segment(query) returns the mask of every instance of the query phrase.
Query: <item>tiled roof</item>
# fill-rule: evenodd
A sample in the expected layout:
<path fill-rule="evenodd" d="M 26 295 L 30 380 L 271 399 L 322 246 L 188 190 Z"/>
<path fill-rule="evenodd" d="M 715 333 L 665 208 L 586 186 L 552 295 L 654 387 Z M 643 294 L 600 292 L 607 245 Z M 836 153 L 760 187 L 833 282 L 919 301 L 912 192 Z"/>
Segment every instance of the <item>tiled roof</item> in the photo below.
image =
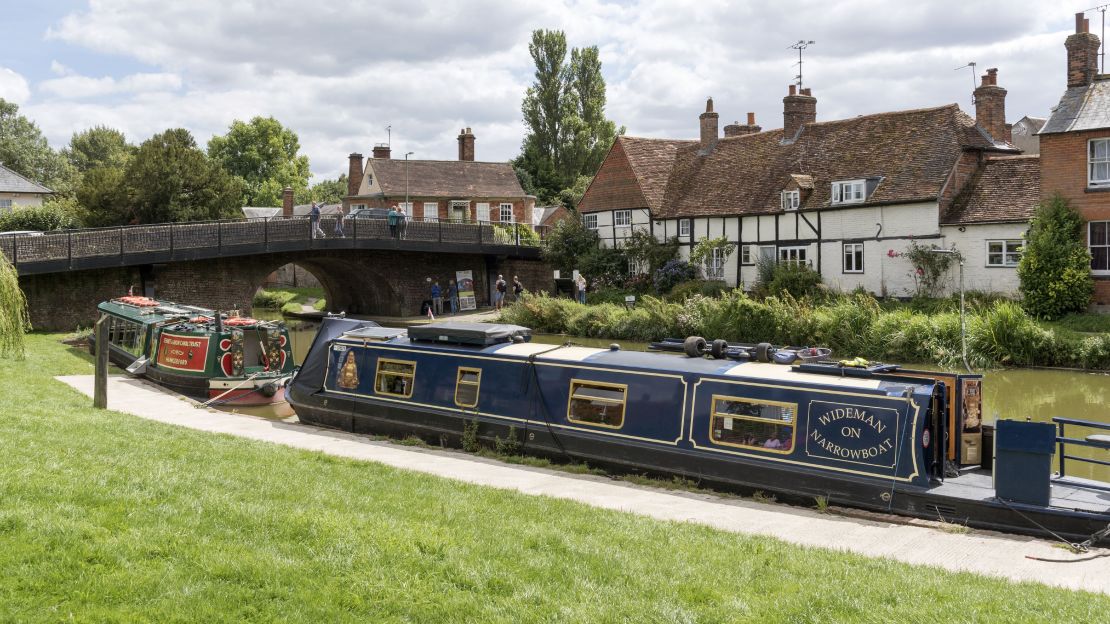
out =
<path fill-rule="evenodd" d="M 1040 161 L 1038 155 L 1024 155 L 987 159 L 963 192 L 958 196 L 941 221 L 946 224 L 965 224 L 1014 221 L 1023 221 L 1031 218 L 1040 199 Z"/>
<path fill-rule="evenodd" d="M 832 181 L 867 178 L 879 181 L 865 204 L 936 200 L 951 168 L 965 148 L 1014 152 L 1010 145 L 996 143 L 976 126 L 974 120 L 953 104 L 941 107 L 867 115 L 844 120 L 806 124 L 794 142 L 783 145 L 781 129 L 720 139 L 711 153 L 700 157 L 698 141 L 663 141 L 622 137 L 623 144 L 640 152 L 629 160 L 654 164 L 647 188 L 656 188 L 666 179 L 662 200 L 651 206 L 655 217 L 750 214 L 780 211 L 779 193 L 794 176 L 808 176 L 812 181 L 812 191 L 805 193 L 801 205 L 803 209 L 829 206 Z M 586 205 L 581 208 L 587 212 L 604 208 Z M 794 177 L 800 183 L 810 184 L 804 177 Z M 666 170 L 673 149 L 673 166 Z"/>
<path fill-rule="evenodd" d="M 675 157 L 681 147 L 697 146 L 697 141 L 689 140 L 675 140 L 629 137 L 619 137 L 633 171 L 636 175 L 649 208 L 658 210 L 663 200 L 669 175 L 673 168 Z"/>
<path fill-rule="evenodd" d="M 430 197 L 454 199 L 477 197 L 504 198 L 522 198 L 526 196 L 511 165 L 503 162 L 415 160 L 391 159 L 367 159 L 367 169 L 372 169 L 378 183 L 386 197 L 398 197 L 406 195 L 406 177 L 407 179 L 407 194 L 414 197 Z"/>
<path fill-rule="evenodd" d="M 9 193 L 48 194 L 53 193 L 52 190 L 34 182 L 26 178 L 12 170 L 0 164 L 0 192 Z"/>
<path fill-rule="evenodd" d="M 1090 85 L 1068 88 L 1044 125 L 1037 134 L 1044 134 L 1110 128 L 1110 78 L 1096 80 Z"/>

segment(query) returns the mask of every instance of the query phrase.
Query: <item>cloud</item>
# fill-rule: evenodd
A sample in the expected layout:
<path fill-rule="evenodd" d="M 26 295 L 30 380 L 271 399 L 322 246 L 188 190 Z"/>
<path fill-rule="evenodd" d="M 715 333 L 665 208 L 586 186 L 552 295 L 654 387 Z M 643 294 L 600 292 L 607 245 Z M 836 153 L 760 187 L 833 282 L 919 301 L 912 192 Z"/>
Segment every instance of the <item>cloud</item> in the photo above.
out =
<path fill-rule="evenodd" d="M 62 99 L 75 99 L 90 98 L 122 93 L 144 93 L 156 91 L 173 91 L 182 87 L 182 81 L 178 75 L 169 73 L 140 73 L 128 75 L 118 80 L 110 76 L 96 78 L 77 75 L 64 66 L 52 64 L 52 70 L 63 72 L 61 77 L 40 82 L 38 88 L 41 92 Z"/>
<path fill-rule="evenodd" d="M 1045 115 L 1064 89 L 1064 41 L 1074 11 L 1086 8 L 1077 0 L 1065 0 L 1049 10 L 1035 0 L 976 2 L 945 0 L 910 5 L 882 0 L 803 0 L 775 3 L 716 0 L 563 0 L 472 1 L 389 0 L 363 3 L 199 0 L 177 3 L 148 0 L 96 0 L 49 26 L 44 46 L 56 42 L 149 65 L 151 72 L 91 78 L 54 61 L 51 77 L 35 84 L 36 99 L 25 107 L 54 142 L 66 142 L 73 130 L 101 123 L 118 127 L 137 141 L 173 125 L 187 127 L 203 143 L 237 119 L 272 115 L 297 132 L 317 176 L 334 176 L 346 170 L 346 155 L 385 141 L 389 124 L 395 152 L 414 151 L 417 158 L 455 158 L 457 129 L 468 126 L 476 131 L 478 159 L 503 160 L 516 156 L 524 131 L 519 105 L 534 71 L 527 49 L 533 28 L 564 29 L 570 46 L 598 45 L 608 86 L 607 115 L 634 135 L 693 138 L 706 97 L 713 96 L 723 125 L 753 111 L 764 128 L 782 127 L 782 98 L 798 70 L 796 53 L 787 46 L 800 38 L 817 41 L 805 52 L 804 79 L 818 98 L 818 119 L 834 119 L 875 112 L 957 103 L 972 113 L 970 70 L 952 71 L 974 59 L 981 70 L 999 66 L 1000 84 L 1008 89 L 1008 116 Z M 0 69 L 0 90 L 7 91 L 4 72 Z M 21 98 L 29 98 L 25 80 Z"/>
<path fill-rule="evenodd" d="M 27 101 L 30 95 L 30 90 L 27 80 L 20 74 L 8 68 L 0 67 L 0 97 L 16 104 L 22 104 Z"/>

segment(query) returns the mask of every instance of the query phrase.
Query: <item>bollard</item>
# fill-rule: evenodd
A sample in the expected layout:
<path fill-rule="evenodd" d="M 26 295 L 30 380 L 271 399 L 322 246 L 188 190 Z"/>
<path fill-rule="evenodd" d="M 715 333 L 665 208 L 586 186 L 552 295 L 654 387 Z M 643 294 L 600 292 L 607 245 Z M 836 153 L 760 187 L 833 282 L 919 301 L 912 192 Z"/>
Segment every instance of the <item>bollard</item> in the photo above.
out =
<path fill-rule="evenodd" d="M 109 341 L 108 332 L 110 320 L 107 315 L 101 315 L 100 319 L 95 324 L 95 338 L 96 356 L 94 383 L 94 399 L 93 404 L 94 408 L 106 409 L 107 405 L 107 388 Z"/>

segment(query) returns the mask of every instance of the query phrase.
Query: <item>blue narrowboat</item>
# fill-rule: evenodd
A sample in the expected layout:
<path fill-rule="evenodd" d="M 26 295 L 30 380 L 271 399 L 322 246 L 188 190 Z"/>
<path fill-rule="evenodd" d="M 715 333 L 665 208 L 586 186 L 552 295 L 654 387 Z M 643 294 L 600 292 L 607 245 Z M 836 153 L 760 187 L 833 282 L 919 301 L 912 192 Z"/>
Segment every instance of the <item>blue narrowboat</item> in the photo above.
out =
<path fill-rule="evenodd" d="M 822 497 L 830 503 L 1015 532 L 1038 533 L 1043 526 L 1070 537 L 1086 537 L 1110 524 L 1110 507 L 1106 493 L 1080 484 L 1053 483 L 1050 501 L 1020 494 L 1009 500 L 996 496 L 993 471 L 979 466 L 960 468 L 953 459 L 954 444 L 967 420 L 980 418 L 981 376 L 906 370 L 893 366 L 858 369 L 819 363 L 775 364 L 766 355 L 745 361 L 726 356 L 724 346 L 714 346 L 713 356 L 673 357 L 645 352 L 532 343 L 528 328 L 508 325 L 439 323 L 406 330 L 383 328 L 364 320 L 327 318 L 289 388 L 288 398 L 302 422 L 355 432 L 412 435 L 457 444 L 469 423 L 485 441 L 515 435 L 525 452 L 573 459 L 623 469 L 675 475 L 743 490 L 765 490 L 798 501 Z M 1028 445 L 1044 445 L 1043 431 L 1038 429 Z M 1018 437 L 1029 435 L 1018 425 L 1050 425 L 1014 422 Z"/>

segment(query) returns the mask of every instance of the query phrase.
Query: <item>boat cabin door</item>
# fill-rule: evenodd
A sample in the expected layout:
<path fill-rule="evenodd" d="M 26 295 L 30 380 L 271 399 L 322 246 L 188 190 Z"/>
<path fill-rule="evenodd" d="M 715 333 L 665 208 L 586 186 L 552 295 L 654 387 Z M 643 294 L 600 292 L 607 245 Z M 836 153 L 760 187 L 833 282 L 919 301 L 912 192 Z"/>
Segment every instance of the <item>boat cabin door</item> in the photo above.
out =
<path fill-rule="evenodd" d="M 948 462 L 948 419 L 949 391 L 947 383 L 939 382 L 934 385 L 933 394 L 930 403 L 928 421 L 924 430 L 921 434 L 925 450 L 930 479 L 943 480 L 946 476 L 946 469 Z"/>

